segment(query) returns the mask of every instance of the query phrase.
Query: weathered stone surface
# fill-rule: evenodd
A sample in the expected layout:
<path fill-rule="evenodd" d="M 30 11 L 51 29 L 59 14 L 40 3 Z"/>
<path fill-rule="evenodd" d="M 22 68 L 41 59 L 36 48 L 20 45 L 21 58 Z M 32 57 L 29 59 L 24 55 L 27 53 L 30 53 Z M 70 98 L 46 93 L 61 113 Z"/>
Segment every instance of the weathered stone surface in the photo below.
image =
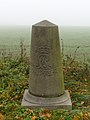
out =
<path fill-rule="evenodd" d="M 32 26 L 32 32 L 31 45 L 30 70 L 30 80 L 29 89 L 30 93 L 36 96 L 40 96 L 51 97 L 59 96 L 64 93 L 63 75 L 62 68 L 61 58 L 60 47 L 59 39 L 58 26 L 51 23 L 46 20 Z"/>
<path fill-rule="evenodd" d="M 71 110 L 72 106 L 68 91 L 65 91 L 64 86 L 62 64 L 62 60 L 60 47 L 59 36 L 58 26 L 48 21 L 44 20 L 32 26 L 31 42 L 30 61 L 30 72 L 29 89 L 27 90 L 25 90 L 24 96 L 22 102 L 22 106 L 30 107 L 32 108 L 43 107 L 51 109 L 62 108 Z"/>
<path fill-rule="evenodd" d="M 72 105 L 69 93 L 68 91 L 65 91 L 65 93 L 59 97 L 48 98 L 44 97 L 38 97 L 30 94 L 26 88 L 22 102 L 22 106 L 27 107 L 32 109 L 37 108 L 41 108 L 39 107 L 44 108 L 46 108 L 51 110 L 52 109 L 64 109 L 71 110 L 72 109 Z"/>
<path fill-rule="evenodd" d="M 52 27 L 57 26 L 57 25 L 50 22 L 46 20 L 44 20 L 40 22 L 35 24 L 36 25 L 32 25 L 36 27 L 36 26 L 40 27 L 38 26 L 43 27 Z"/>

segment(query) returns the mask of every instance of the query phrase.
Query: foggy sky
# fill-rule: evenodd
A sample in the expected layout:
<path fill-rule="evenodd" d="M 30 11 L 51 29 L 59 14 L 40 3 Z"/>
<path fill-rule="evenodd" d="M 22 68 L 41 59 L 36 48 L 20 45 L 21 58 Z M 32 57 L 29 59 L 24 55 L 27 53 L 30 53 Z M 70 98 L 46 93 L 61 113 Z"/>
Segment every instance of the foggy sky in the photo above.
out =
<path fill-rule="evenodd" d="M 0 0 L 0 25 L 30 25 L 45 19 L 49 20 L 55 23 L 63 26 L 64 25 L 81 26 L 90 26 L 90 0 Z"/>

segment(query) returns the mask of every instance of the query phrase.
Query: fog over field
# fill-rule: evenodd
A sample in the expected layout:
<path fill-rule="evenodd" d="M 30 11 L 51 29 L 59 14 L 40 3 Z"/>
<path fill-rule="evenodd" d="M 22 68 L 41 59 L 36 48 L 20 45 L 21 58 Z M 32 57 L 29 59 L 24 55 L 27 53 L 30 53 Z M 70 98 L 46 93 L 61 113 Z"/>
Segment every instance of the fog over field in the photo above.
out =
<path fill-rule="evenodd" d="M 29 52 L 30 46 L 31 26 L 36 23 L 43 20 L 48 20 L 58 25 L 60 33 L 60 38 L 64 39 L 63 40 L 64 48 L 64 53 L 68 53 L 73 54 L 76 48 L 79 47 L 78 52 L 79 55 L 83 55 L 84 54 L 87 56 L 89 56 L 90 42 L 90 0 L 0 0 L 0 50 L 6 49 L 7 51 L 9 48 L 9 51 L 16 50 L 18 51 L 18 49 L 20 46 L 20 41 L 23 40 L 25 45 L 27 46 Z"/>
<path fill-rule="evenodd" d="M 78 46 L 80 48 L 77 51 L 77 57 L 83 57 L 84 54 L 87 58 L 88 57 L 90 56 L 89 50 L 90 52 L 90 27 L 82 27 L 78 26 L 78 27 L 73 26 L 75 27 L 67 26 L 62 26 L 58 25 L 60 36 L 59 34 L 60 38 L 60 42 L 62 47 L 62 41 L 63 39 L 64 52 L 63 50 L 65 56 L 66 54 L 71 55 L 69 54 L 73 55 Z M 12 52 L 16 54 L 18 53 L 19 55 L 20 51 L 20 42 L 23 41 L 24 46 L 27 50 L 27 53 L 31 52 L 30 51 L 31 35 L 31 27 L 29 26 L 11 26 L 13 27 L 9 26 L 7 27 L 3 26 L 5 27 L 0 27 L 0 52 L 2 53 L 3 50 L 7 52 L 8 54 L 8 52 Z"/>

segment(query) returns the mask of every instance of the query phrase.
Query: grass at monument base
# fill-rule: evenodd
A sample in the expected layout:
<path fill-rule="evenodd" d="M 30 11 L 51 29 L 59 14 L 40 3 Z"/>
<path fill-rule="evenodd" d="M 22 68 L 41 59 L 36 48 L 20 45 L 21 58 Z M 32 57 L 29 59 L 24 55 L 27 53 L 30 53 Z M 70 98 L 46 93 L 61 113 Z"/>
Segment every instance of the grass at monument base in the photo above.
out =
<path fill-rule="evenodd" d="M 9 57 L 2 59 L 0 59 L 0 120 L 90 120 L 90 69 L 89 64 L 85 63 L 81 63 L 80 61 L 75 60 L 71 57 L 68 56 L 67 58 L 63 60 L 64 81 L 65 85 L 65 89 L 66 89 L 69 91 L 71 98 L 73 106 L 73 108 L 71 111 L 63 110 L 55 110 L 41 109 L 43 108 L 32 110 L 28 108 L 21 107 L 21 103 L 23 96 L 24 91 L 27 87 L 28 89 L 29 71 L 29 58 L 25 57 L 23 58 L 23 62 L 20 58 L 16 58 L 14 59 Z"/>

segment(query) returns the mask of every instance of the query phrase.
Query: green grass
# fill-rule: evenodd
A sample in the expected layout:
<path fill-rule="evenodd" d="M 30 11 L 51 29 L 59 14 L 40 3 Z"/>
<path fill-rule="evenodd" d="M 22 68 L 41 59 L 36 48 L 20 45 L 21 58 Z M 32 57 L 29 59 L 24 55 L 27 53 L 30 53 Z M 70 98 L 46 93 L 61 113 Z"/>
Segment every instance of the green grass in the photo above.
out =
<path fill-rule="evenodd" d="M 24 58 L 22 62 L 19 58 L 14 59 L 12 58 L 7 57 L 9 58 L 1 59 L 0 60 L 0 117 L 3 118 L 3 116 L 5 120 L 47 120 L 89 120 L 90 118 L 90 70 L 87 64 L 86 63 L 82 63 L 78 61 L 73 60 L 72 56 L 71 58 L 67 57 L 68 58 L 64 59 L 63 64 L 64 78 L 65 88 L 69 91 L 71 98 L 73 107 L 71 111 L 63 110 L 55 110 L 41 109 L 43 108 L 32 110 L 28 108 L 21 107 L 21 103 L 23 96 L 24 91 L 27 87 L 28 89 L 29 71 L 29 58 L 25 57 Z"/>
<path fill-rule="evenodd" d="M 2 37 L 2 39 L 0 39 L 0 119 L 3 120 L 3 119 L 8 120 L 59 120 L 89 120 L 90 118 L 90 65 L 89 48 L 90 50 L 89 43 L 89 37 L 90 33 L 89 27 L 87 30 L 83 29 L 80 33 L 80 29 L 74 28 L 74 31 L 72 27 L 72 33 L 71 31 L 71 27 L 69 31 L 66 27 L 65 29 L 67 29 L 65 31 L 64 28 L 60 31 L 64 34 L 61 34 L 64 44 L 64 58 L 63 62 L 64 80 L 65 87 L 69 92 L 71 97 L 73 108 L 71 111 L 63 110 L 52 110 L 52 111 L 45 109 L 39 108 L 41 109 L 32 110 L 28 108 L 21 107 L 21 103 L 23 96 L 24 91 L 27 87 L 28 89 L 29 71 L 29 55 L 30 45 L 29 41 L 30 35 L 29 30 L 27 34 L 27 29 L 24 29 L 23 33 L 21 29 L 17 32 L 17 29 L 12 31 L 13 30 L 6 31 L 6 33 L 4 32 L 0 38 Z M 24 40 L 24 44 L 23 48 L 20 49 L 20 39 L 23 38 Z M 24 51 L 23 56 L 23 60 L 22 62 L 20 58 L 21 56 L 21 49 L 25 50 Z M 80 61 L 78 60 L 82 60 L 82 62 Z M 72 39 L 73 36 L 73 41 Z"/>

